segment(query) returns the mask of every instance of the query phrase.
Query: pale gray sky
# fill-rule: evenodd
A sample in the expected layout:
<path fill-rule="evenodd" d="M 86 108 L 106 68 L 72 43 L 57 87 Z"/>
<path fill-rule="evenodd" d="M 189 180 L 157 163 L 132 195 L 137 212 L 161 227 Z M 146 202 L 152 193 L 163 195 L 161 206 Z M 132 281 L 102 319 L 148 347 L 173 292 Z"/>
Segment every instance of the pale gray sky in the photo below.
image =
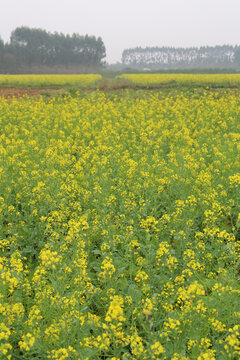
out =
<path fill-rule="evenodd" d="M 39 27 L 52 32 L 56 31 L 70 34 L 76 32 L 83 35 L 88 34 L 102 37 L 107 49 L 107 59 L 109 63 L 120 61 L 122 52 L 126 48 L 140 46 L 196 46 L 207 45 L 240 44 L 240 0 L 4 0 L 0 0 L 0 35 L 4 41 L 8 41 L 12 30 L 19 26 Z"/>

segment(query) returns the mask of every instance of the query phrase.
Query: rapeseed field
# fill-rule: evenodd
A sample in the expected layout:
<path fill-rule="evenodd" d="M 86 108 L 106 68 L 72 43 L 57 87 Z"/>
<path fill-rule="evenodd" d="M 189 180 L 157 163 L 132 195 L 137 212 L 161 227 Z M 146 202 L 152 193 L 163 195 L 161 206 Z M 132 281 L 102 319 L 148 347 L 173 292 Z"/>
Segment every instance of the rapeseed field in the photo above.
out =
<path fill-rule="evenodd" d="M 90 74 L 68 75 L 36 75 L 6 75 L 0 74 L 0 86 L 4 86 L 31 87 L 64 86 L 76 86 L 85 87 L 89 85 L 95 84 L 97 81 L 101 79 L 101 75 L 95 74 Z"/>
<path fill-rule="evenodd" d="M 168 83 L 175 82 L 181 84 L 189 84 L 193 83 L 198 84 L 213 84 L 217 85 L 221 84 L 223 85 L 236 84 L 236 85 L 240 83 L 240 74 L 181 74 L 150 74 L 144 73 L 146 74 L 123 74 L 118 76 L 118 78 L 126 79 L 136 84 L 143 85 L 152 85 L 160 83 Z"/>
<path fill-rule="evenodd" d="M 0 99 L 0 223 L 0 359 L 95 360 L 99 359 L 124 360 L 133 359 L 210 360 L 236 359 L 240 358 L 240 170 L 240 92 L 228 90 L 224 91 L 177 91 L 167 94 L 157 91 L 95 92 L 50 98 Z"/>

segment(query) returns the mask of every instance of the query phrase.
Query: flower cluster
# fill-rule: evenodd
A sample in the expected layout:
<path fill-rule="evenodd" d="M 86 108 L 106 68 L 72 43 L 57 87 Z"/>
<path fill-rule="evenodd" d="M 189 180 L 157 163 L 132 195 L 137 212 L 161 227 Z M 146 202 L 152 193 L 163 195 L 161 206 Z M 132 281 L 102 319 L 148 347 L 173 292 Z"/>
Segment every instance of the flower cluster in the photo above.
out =
<path fill-rule="evenodd" d="M 119 92 L 107 92 L 97 91 L 51 98 L 0 99 L 0 324 L 0 359 L 35 359 L 73 360 L 86 359 L 139 360 L 240 359 L 239 263 L 240 259 L 240 161 L 240 123 L 239 90 L 181 90 L 175 89 L 169 92 L 161 91 L 126 90 Z"/>

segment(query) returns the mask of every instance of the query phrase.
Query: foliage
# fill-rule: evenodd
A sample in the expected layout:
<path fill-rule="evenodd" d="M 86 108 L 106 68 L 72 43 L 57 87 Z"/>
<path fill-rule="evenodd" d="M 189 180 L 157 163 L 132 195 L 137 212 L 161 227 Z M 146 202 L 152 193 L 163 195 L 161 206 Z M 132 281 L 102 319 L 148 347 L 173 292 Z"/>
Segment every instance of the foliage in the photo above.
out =
<path fill-rule="evenodd" d="M 239 47 L 227 45 L 217 46 L 212 47 L 208 46 L 184 48 L 166 47 L 148 47 L 144 48 L 138 47 L 124 50 L 122 54 L 122 63 L 126 66 L 137 68 L 163 69 L 165 68 L 169 69 L 174 68 L 202 68 L 207 67 L 219 68 L 232 67 L 235 65 L 239 65 Z"/>
<path fill-rule="evenodd" d="M 3 60 L 4 48 L 4 43 L 0 37 L 0 64 L 1 64 Z"/>
<path fill-rule="evenodd" d="M 166 95 L 161 92 L 145 91 L 113 93 L 95 92 L 59 98 L 45 99 L 0 100 L 1 137 L 0 148 L 0 288 L 0 352 L 3 359 L 108 359 L 115 360 L 140 359 L 185 359 L 237 359 L 240 355 L 239 325 L 240 193 L 240 180 L 239 91 L 175 91 Z"/>
<path fill-rule="evenodd" d="M 76 65 L 86 65 L 90 67 L 97 67 L 101 66 L 106 55 L 105 45 L 100 37 L 90 36 L 87 35 L 83 36 L 75 33 L 72 35 L 65 35 L 61 33 L 51 33 L 41 29 L 30 28 L 26 27 L 18 27 L 11 34 L 10 44 L 6 44 L 4 53 L 6 57 L 10 56 L 14 58 L 19 71 L 28 67 L 39 66 L 57 66 L 61 65 L 67 67 L 67 68 Z M 11 66 L 5 61 L 0 66 L 5 72 L 12 70 L 13 66 Z"/>

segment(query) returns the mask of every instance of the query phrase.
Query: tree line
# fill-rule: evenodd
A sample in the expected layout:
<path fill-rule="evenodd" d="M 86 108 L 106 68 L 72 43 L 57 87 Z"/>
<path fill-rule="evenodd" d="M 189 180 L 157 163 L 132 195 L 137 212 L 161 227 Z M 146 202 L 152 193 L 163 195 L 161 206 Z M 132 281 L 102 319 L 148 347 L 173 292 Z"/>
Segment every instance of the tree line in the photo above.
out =
<path fill-rule="evenodd" d="M 123 65 L 137 69 L 145 69 L 143 68 L 152 69 L 195 68 L 231 68 L 240 66 L 240 46 L 222 45 L 224 46 L 216 46 L 212 47 L 208 46 L 184 48 L 168 47 L 148 47 L 144 48 L 140 47 L 132 48 L 124 50 L 122 54 L 122 61 Z"/>
<path fill-rule="evenodd" d="M 104 63 L 104 59 L 106 55 L 106 50 L 102 38 L 88 35 L 83 36 L 76 33 L 70 35 L 66 35 L 62 33 L 52 33 L 45 31 L 47 30 L 25 27 L 18 27 L 11 33 L 10 42 L 5 44 L 0 38 L 0 72 L 31 72 L 31 69 L 41 68 L 48 69 L 59 67 L 69 69 L 78 67 L 91 68 L 101 67 Z"/>

